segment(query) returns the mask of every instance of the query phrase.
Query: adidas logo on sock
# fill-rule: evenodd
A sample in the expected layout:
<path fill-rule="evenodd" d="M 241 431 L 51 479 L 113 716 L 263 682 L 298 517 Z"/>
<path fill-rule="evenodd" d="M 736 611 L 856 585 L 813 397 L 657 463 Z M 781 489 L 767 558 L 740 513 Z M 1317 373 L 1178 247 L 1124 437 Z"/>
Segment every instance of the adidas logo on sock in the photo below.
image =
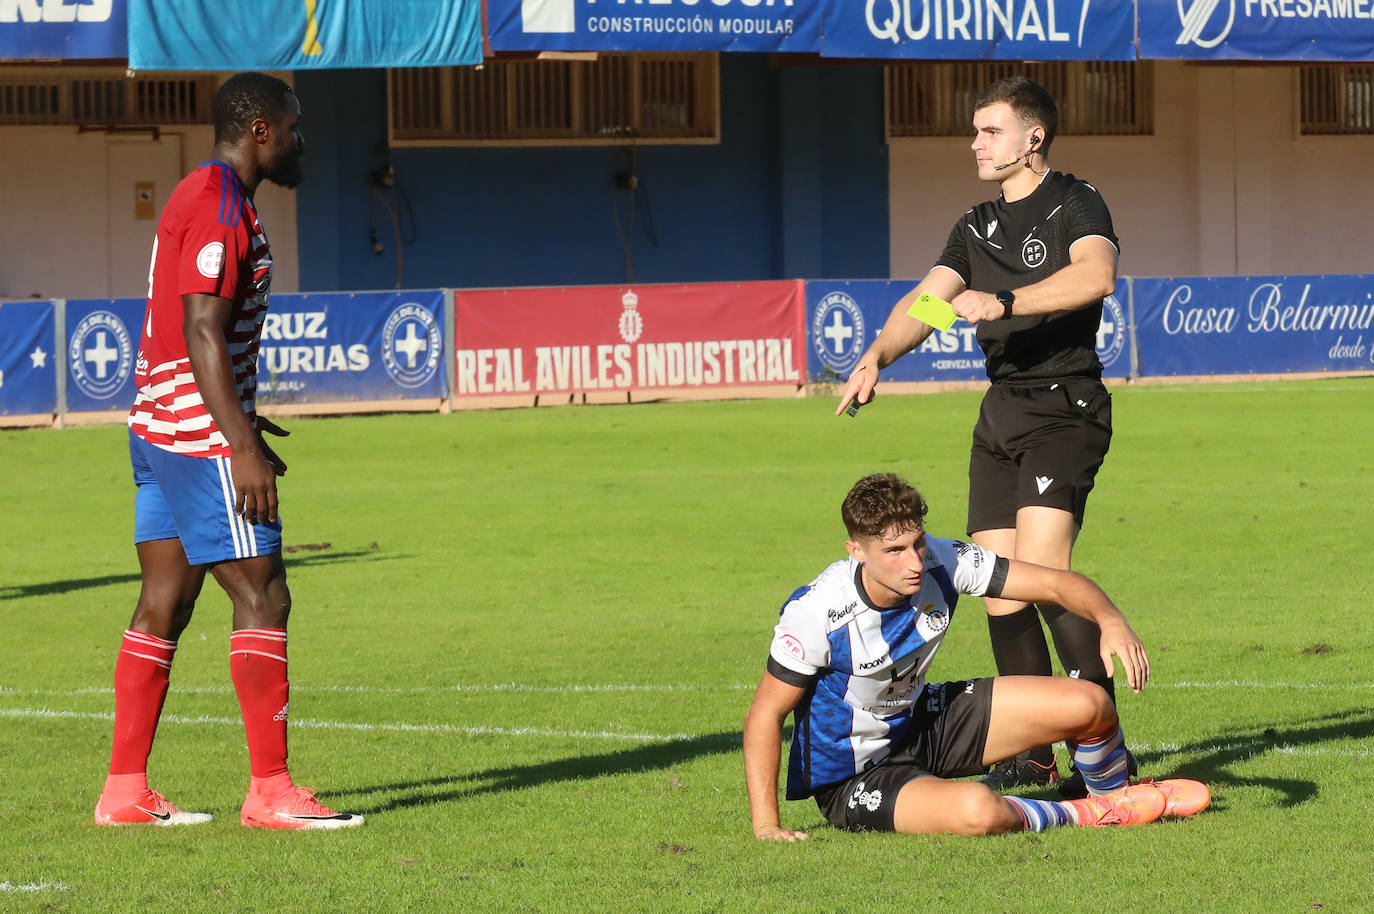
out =
<path fill-rule="evenodd" d="M 288 720 L 288 716 L 289 702 L 281 708 L 282 709 L 273 716 L 273 721 L 284 722 Z"/>

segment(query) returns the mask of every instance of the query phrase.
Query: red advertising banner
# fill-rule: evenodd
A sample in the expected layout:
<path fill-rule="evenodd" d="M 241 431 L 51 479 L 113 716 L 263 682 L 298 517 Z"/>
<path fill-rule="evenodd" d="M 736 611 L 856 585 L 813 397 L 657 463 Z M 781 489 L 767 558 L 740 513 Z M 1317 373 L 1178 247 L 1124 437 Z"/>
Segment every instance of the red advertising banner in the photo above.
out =
<path fill-rule="evenodd" d="M 456 291 L 454 309 L 456 358 L 452 392 L 455 397 L 558 394 L 681 388 L 699 389 L 805 383 L 805 286 L 800 280 L 760 282 Z"/>

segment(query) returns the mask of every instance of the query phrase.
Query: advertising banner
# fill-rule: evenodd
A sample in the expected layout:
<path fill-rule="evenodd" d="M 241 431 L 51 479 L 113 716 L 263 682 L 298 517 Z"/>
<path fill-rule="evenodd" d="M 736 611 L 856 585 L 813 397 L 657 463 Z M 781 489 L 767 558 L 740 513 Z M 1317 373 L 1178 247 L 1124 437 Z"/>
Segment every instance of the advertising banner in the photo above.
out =
<path fill-rule="evenodd" d="M 145 299 L 109 299 L 69 300 L 66 307 L 67 410 L 74 412 L 107 411 L 127 411 L 132 405 L 135 394 L 134 370 L 146 308 Z"/>
<path fill-rule="evenodd" d="M 275 294 L 264 322 L 258 360 L 258 405 L 442 398 L 445 394 L 444 371 L 444 293 L 439 290 L 375 293 Z"/>
<path fill-rule="evenodd" d="M 1167 59 L 1374 61 L 1374 3 L 1369 0 L 1138 0 L 1139 57 Z"/>
<path fill-rule="evenodd" d="M 1134 279 L 1135 313 L 1140 354 L 1140 371 L 1143 376 L 1161 376 L 1374 370 L 1374 276 L 1351 275 L 1334 277 L 1306 276 Z"/>
<path fill-rule="evenodd" d="M 830 57 L 951 59 L 980 60 L 1134 60 L 1134 4 L 1112 0 L 902 0 L 829 0 L 825 8 L 821 54 Z"/>
<path fill-rule="evenodd" d="M 127 0 L 0 0 L 0 60 L 124 58 L 128 55 L 127 22 Z"/>
<path fill-rule="evenodd" d="M 898 299 L 916 286 L 917 280 L 891 281 L 812 281 L 807 283 L 808 375 L 813 383 L 843 383 L 878 334 Z M 960 320 L 948 331 L 933 333 L 914 353 L 904 356 L 881 372 L 879 382 L 980 381 L 987 379 L 983 353 L 976 339 L 976 327 Z M 1105 299 L 1095 349 L 1103 365 L 1103 377 L 1120 378 L 1129 377 L 1131 344 L 1127 307 L 1129 279 L 1123 277 L 1118 282 L 1117 293 Z"/>
<path fill-rule="evenodd" d="M 825 0 L 614 0 L 487 0 L 490 43 L 493 50 L 634 51 L 678 51 L 817 52 L 820 47 L 820 27 Z"/>
<path fill-rule="evenodd" d="M 134 70 L 279 70 L 477 65 L 482 62 L 481 0 L 234 0 L 129 0 L 129 65 Z"/>
<path fill-rule="evenodd" d="M 455 295 L 456 375 L 452 384 L 454 397 L 557 394 L 658 389 L 730 387 L 803 383 L 805 337 L 802 325 L 803 283 L 799 281 L 458 291 Z"/>
<path fill-rule="evenodd" d="M 55 308 L 51 301 L 0 303 L 0 415 L 28 415 L 51 414 L 57 412 L 56 355 L 54 351 L 55 327 Z"/>

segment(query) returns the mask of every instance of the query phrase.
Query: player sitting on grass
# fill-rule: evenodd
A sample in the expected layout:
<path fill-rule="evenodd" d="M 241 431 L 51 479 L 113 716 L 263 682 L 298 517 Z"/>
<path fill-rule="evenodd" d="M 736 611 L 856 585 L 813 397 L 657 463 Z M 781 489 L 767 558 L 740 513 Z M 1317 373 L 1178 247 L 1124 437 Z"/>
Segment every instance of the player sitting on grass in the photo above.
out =
<path fill-rule="evenodd" d="M 865 476 L 850 491 L 842 504 L 849 558 L 834 563 L 785 602 L 762 679 L 744 723 L 744 759 L 754 835 L 760 839 L 795 841 L 809 835 L 780 826 L 777 785 L 784 720 L 795 715 L 786 799 L 813 797 L 829 822 L 843 829 L 979 835 L 1071 825 L 1130 825 L 1199 812 L 1211 799 L 1201 782 L 1177 779 L 1129 785 L 1126 753 L 1115 707 L 1100 685 L 1064 677 L 1013 676 L 927 684 L 925 675 L 949 625 L 959 593 L 1056 604 L 1101 626 L 1101 657 L 1110 676 L 1119 656 L 1131 689 L 1137 694 L 1149 679 L 1149 662 L 1142 642 L 1104 592 L 1083 575 L 1000 557 L 974 544 L 927 536 L 922 524 L 928 507 L 918 492 L 894 474 Z M 997 794 L 980 782 L 945 780 L 983 773 L 988 766 L 1035 746 L 1069 739 L 1090 796 L 1059 803 Z"/>

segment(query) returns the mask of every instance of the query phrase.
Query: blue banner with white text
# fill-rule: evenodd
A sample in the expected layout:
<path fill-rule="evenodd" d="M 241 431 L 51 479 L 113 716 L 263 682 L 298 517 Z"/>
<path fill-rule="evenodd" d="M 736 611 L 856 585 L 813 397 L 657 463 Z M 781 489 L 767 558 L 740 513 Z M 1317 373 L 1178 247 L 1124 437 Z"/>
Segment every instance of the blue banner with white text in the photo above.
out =
<path fill-rule="evenodd" d="M 820 30 L 823 6 L 830 0 L 651 0 L 647 3 L 642 0 L 487 0 L 489 37 L 493 50 L 632 51 L 680 51 L 817 52 L 821 43 Z"/>
<path fill-rule="evenodd" d="M 128 53 L 126 0 L 12 0 L 0 0 L 0 60 L 42 60 L 124 58 Z"/>
<path fill-rule="evenodd" d="M 1140 351 L 1140 374 L 1147 376 L 1170 376 L 1374 370 L 1374 277 L 1362 275 L 1337 276 L 1187 277 L 1134 280 L 1135 319 Z"/>
<path fill-rule="evenodd" d="M 52 301 L 20 301 L 0 304 L 0 416 L 54 414 L 57 410 L 55 339 L 55 309 Z"/>
<path fill-rule="evenodd" d="M 1139 57 L 1161 59 L 1363 61 L 1374 60 L 1374 0 L 1138 0 Z"/>
<path fill-rule="evenodd" d="M 129 0 L 129 65 L 133 70 L 282 70 L 476 65 L 482 62 L 481 0 L 234 0 Z"/>
<path fill-rule="evenodd" d="M 258 361 L 258 405 L 278 404 L 400 400 L 445 397 L 444 346 L 444 294 L 440 289 L 407 292 L 275 294 L 264 324 Z"/>
<path fill-rule="evenodd" d="M 880 331 L 897 300 L 917 285 L 915 280 L 898 281 L 808 281 L 806 285 L 808 352 L 808 378 L 815 383 L 844 381 Z M 880 381 L 896 382 L 957 381 L 987 380 L 983 351 L 977 343 L 975 326 L 958 320 L 951 330 L 933 333 L 915 352 L 901 358 L 880 373 Z M 1103 377 L 1122 378 L 1130 376 L 1131 346 L 1126 290 L 1129 279 L 1120 278 L 1116 293 L 1104 300 L 1103 314 L 1096 340 L 1096 351 L 1103 365 Z"/>
<path fill-rule="evenodd" d="M 1134 60 L 1135 5 L 1117 0 L 916 0 L 828 0 L 825 11 L 821 52 L 826 57 L 1009 60 Z"/>

